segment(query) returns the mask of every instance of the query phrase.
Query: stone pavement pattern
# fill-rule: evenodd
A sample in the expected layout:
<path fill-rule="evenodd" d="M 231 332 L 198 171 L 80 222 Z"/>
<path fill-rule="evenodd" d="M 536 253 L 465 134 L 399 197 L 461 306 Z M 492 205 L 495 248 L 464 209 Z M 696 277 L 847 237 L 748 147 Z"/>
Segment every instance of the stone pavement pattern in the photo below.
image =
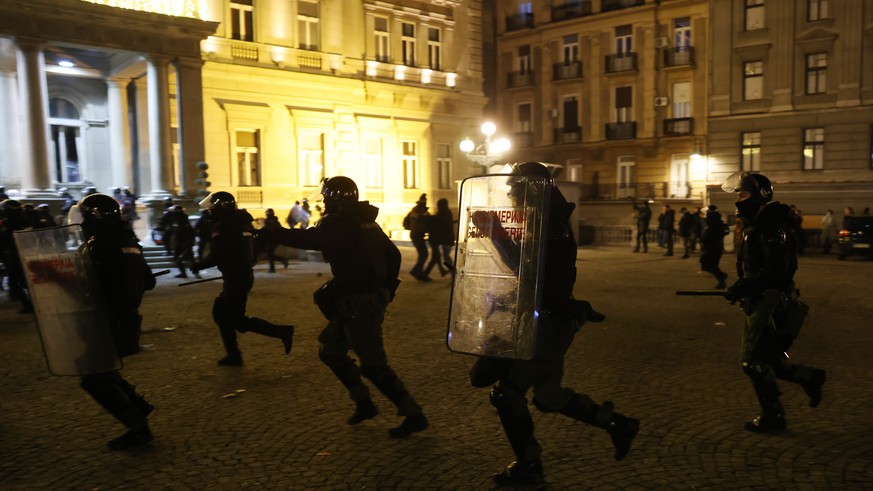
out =
<path fill-rule="evenodd" d="M 80 390 L 76 378 L 50 376 L 46 370 L 33 320 L 0 295 L 0 489 L 229 489 L 492 489 L 490 476 L 513 459 L 485 390 L 471 388 L 466 377 L 473 358 L 448 352 L 444 344 L 450 288 L 448 276 L 426 284 L 405 277 L 383 327 L 390 362 L 425 409 L 432 428 L 403 441 L 389 440 L 387 430 L 400 422 L 389 402 L 373 391 L 381 415 L 354 428 L 343 423 L 354 408 L 340 385 L 318 359 L 316 335 L 324 324 L 310 298 L 313 290 L 329 278 L 329 268 L 322 263 L 298 262 L 272 276 L 259 264 L 248 314 L 298 326 L 292 355 L 284 356 L 280 341 L 251 334 L 239 335 L 246 366 L 240 369 L 216 367 L 215 361 L 223 355 L 218 332 L 210 318 L 211 302 L 221 286 L 216 282 L 181 288 L 165 275 L 143 303 L 145 352 L 128 359 L 123 373 L 158 408 L 150 419 L 156 439 L 149 448 L 131 453 L 106 451 L 105 443 L 123 429 Z M 873 262 L 820 256 L 802 257 L 798 282 L 813 314 L 792 354 L 800 361 L 829 369 L 822 406 L 810 410 L 800 387 L 782 385 L 790 432 L 778 437 L 744 433 L 741 425 L 757 411 L 751 387 L 738 365 L 740 311 L 720 298 L 676 297 L 675 289 L 710 289 L 715 280 L 697 271 L 698 261 L 630 253 L 627 247 L 580 248 L 576 294 L 607 314 L 606 323 L 585 325 L 568 356 L 565 383 L 599 401 L 613 400 L 618 410 L 641 419 L 642 429 L 627 460 L 614 463 L 608 434 L 556 415 L 533 412 L 550 489 L 873 489 L 873 339 L 871 335 Z M 405 272 L 413 263 L 413 250 L 403 247 Z M 721 265 L 731 273 L 730 256 Z"/>

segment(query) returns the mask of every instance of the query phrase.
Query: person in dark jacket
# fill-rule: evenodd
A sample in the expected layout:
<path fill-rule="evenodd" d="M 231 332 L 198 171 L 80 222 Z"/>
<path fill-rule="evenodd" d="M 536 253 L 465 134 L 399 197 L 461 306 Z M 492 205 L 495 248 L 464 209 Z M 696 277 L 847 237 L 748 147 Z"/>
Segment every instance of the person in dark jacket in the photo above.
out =
<path fill-rule="evenodd" d="M 423 277 L 428 277 L 434 266 L 438 267 L 441 277 L 455 270 L 450 253 L 455 239 L 455 229 L 453 215 L 449 208 L 447 199 L 440 199 L 437 203 L 437 213 L 429 217 L 428 232 L 428 242 L 431 248 L 431 258 L 427 266 L 423 272 Z"/>
<path fill-rule="evenodd" d="M 163 243 L 167 256 L 173 256 L 172 245 L 172 235 L 173 231 L 172 222 L 172 209 L 174 205 L 172 197 L 167 197 L 163 199 L 164 209 L 160 218 L 157 229 L 162 233 L 161 239 Z"/>
<path fill-rule="evenodd" d="M 397 407 L 398 414 L 405 418 L 398 427 L 389 430 L 390 438 L 403 438 L 427 428 L 429 424 L 419 405 L 389 365 L 383 342 L 382 324 L 386 308 L 394 296 L 399 283 L 400 252 L 375 221 L 379 210 L 365 201 L 358 201 L 358 189 L 353 180 L 343 176 L 328 178 L 323 184 L 324 214 L 316 226 L 308 229 L 262 229 L 263 239 L 296 248 L 321 251 L 325 259 L 330 265 L 333 278 L 315 293 L 315 301 L 329 323 L 319 335 L 319 357 L 333 372 L 347 390 L 356 407 L 355 412 L 346 422 L 351 426 L 376 417 L 378 411 L 362 378 L 366 378 Z M 359 359 L 360 367 L 347 355 L 352 349 Z"/>
<path fill-rule="evenodd" d="M 211 246 L 208 255 L 195 263 L 194 270 L 199 271 L 216 265 L 221 272 L 223 279 L 222 291 L 214 302 L 212 312 L 213 318 L 218 326 L 227 355 L 218 361 L 218 366 L 242 366 L 243 362 L 237 339 L 237 333 L 252 332 L 281 340 L 286 354 L 291 352 L 294 329 L 292 325 L 275 325 L 265 320 L 245 315 L 248 295 L 254 283 L 253 264 L 253 218 L 246 210 L 237 210 L 235 198 L 228 192 L 220 191 L 212 193 L 201 202 L 200 206 L 208 211 L 213 221 L 213 226 Z"/>
<path fill-rule="evenodd" d="M 580 422 L 607 430 L 615 447 L 614 459 L 621 460 L 626 456 L 639 429 L 639 421 L 616 412 L 612 402 L 597 404 L 588 396 L 562 386 L 565 355 L 584 321 L 601 322 L 605 317 L 592 309 L 590 303 L 573 299 L 572 291 L 576 278 L 577 245 L 569 221 L 575 205 L 566 201 L 556 185 L 552 184 L 548 206 L 548 228 L 546 238 L 542 303 L 539 309 L 539 329 L 544 329 L 540 339 L 553 341 L 543 343 L 534 360 L 514 360 L 484 356 L 477 359 L 470 372 L 470 381 L 474 387 L 485 388 L 494 384 L 490 393 L 490 402 L 496 409 L 505 434 L 516 458 L 505 470 L 492 476 L 499 486 L 542 486 L 544 478 L 541 458 L 542 448 L 534 435 L 534 426 L 528 405 L 527 392 L 532 389 L 534 406 L 544 413 L 558 413 Z M 489 230 L 496 249 L 505 251 L 519 248 L 506 234 L 492 232 L 500 226 L 499 220 L 487 212 L 477 210 L 471 220 L 481 230 Z M 547 168 L 538 162 L 527 162 L 514 167 L 513 174 L 538 178 L 551 177 Z M 524 190 L 524 182 L 515 182 L 510 189 L 511 199 L 519 195 L 517 184 Z"/>
<path fill-rule="evenodd" d="M 634 198 L 633 205 L 635 214 L 636 234 L 636 245 L 633 252 L 639 253 L 642 244 L 642 253 L 648 253 L 648 234 L 649 226 L 652 214 L 648 201 L 644 201 L 639 204 Z"/>
<path fill-rule="evenodd" d="M 701 253 L 700 258 L 701 270 L 712 274 L 717 280 L 716 289 L 726 289 L 726 284 L 725 280 L 729 276 L 719 268 L 719 263 L 724 251 L 724 237 L 730 232 L 728 227 L 723 221 L 716 205 L 709 205 L 706 217 L 701 243 Z"/>
<path fill-rule="evenodd" d="M 409 220 L 410 238 L 417 253 L 417 259 L 410 273 L 413 277 L 420 281 L 427 282 L 433 280 L 423 272 L 428 256 L 428 248 L 427 239 L 430 216 L 427 205 L 426 194 L 422 194 L 416 204 L 408 214 L 405 220 Z"/>
<path fill-rule="evenodd" d="M 665 204 L 663 213 L 659 216 L 659 232 L 663 234 L 664 241 L 667 251 L 663 256 L 673 256 L 675 224 L 675 211 Z"/>
<path fill-rule="evenodd" d="M 680 216 L 678 232 L 679 237 L 682 239 L 684 252 L 682 258 L 683 259 L 689 258 L 692 251 L 695 240 L 694 238 L 695 230 L 699 224 L 699 218 L 695 214 L 683 207 L 680 211 Z"/>
<path fill-rule="evenodd" d="M 197 260 L 202 261 L 205 256 L 206 256 L 210 246 L 212 230 L 212 220 L 207 210 L 201 209 L 200 212 L 200 216 L 194 225 L 194 229 L 197 242 Z"/>
<path fill-rule="evenodd" d="M 171 249 L 173 252 L 173 257 L 179 271 L 175 278 L 187 278 L 186 266 L 192 266 L 194 262 L 194 255 L 193 250 L 195 243 L 195 231 L 190 223 L 188 215 L 180 205 L 174 205 L 168 215 L 169 219 L 167 225 L 171 231 Z M 195 277 L 199 277 L 199 273 L 193 270 Z"/>
<path fill-rule="evenodd" d="M 776 378 L 800 385 L 809 397 L 809 407 L 816 407 L 820 402 L 826 375 L 825 370 L 789 363 L 786 352 L 796 335 L 787 324 L 785 315 L 788 302 L 796 300 L 798 294 L 793 280 L 798 266 L 796 240 L 789 206 L 773 201 L 773 186 L 766 176 L 741 172 L 730 176 L 723 186 L 724 191 L 737 193 L 737 213 L 745 222 L 742 244 L 737 256 L 737 271 L 739 278 L 725 291 L 725 297 L 732 302 L 741 301 L 746 317 L 743 330 L 741 361 L 743 370 L 750 379 L 761 408 L 760 416 L 745 424 L 746 430 L 757 433 L 778 433 L 786 430 L 785 410 L 779 399 L 781 394 L 776 383 Z"/>
<path fill-rule="evenodd" d="M 22 306 L 18 313 L 33 313 L 33 305 L 30 298 L 30 294 L 18 249 L 13 236 L 14 232 L 31 228 L 23 206 L 19 200 L 7 199 L 0 203 L 0 257 L 6 268 L 9 290 L 9 298 L 16 302 L 20 302 Z"/>
<path fill-rule="evenodd" d="M 140 352 L 141 318 L 138 312 L 144 293 L 154 288 L 156 282 L 145 260 L 137 238 L 127 222 L 122 219 L 121 210 L 116 200 L 110 196 L 98 193 L 86 196 L 76 205 L 82 218 L 82 225 L 91 259 L 96 270 L 97 280 L 106 306 L 109 310 L 110 322 L 118 354 L 121 358 Z M 108 447 L 113 450 L 124 450 L 149 444 L 153 438 L 147 418 L 154 409 L 117 370 L 108 373 L 91 374 L 81 377 L 81 387 L 99 404 L 126 427 L 128 431 L 121 436 L 108 442 Z"/>
<path fill-rule="evenodd" d="M 275 262 L 281 262 L 286 270 L 288 266 L 288 262 L 287 258 L 281 257 L 275 254 L 276 244 L 265 244 L 265 248 L 267 256 L 270 273 L 275 273 Z M 283 228 L 273 209 L 270 208 L 265 211 L 265 216 L 263 224 L 263 228 L 278 229 Z"/>

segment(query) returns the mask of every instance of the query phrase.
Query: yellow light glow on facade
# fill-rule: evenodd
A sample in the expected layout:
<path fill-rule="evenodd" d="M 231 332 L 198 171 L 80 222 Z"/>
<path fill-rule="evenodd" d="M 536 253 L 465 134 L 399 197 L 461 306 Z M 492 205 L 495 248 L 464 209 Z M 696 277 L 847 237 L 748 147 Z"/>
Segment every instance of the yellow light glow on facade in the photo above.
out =
<path fill-rule="evenodd" d="M 85 2 L 132 10 L 149 12 L 173 16 L 203 19 L 206 13 L 206 2 L 203 0 L 100 0 L 80 0 Z"/>

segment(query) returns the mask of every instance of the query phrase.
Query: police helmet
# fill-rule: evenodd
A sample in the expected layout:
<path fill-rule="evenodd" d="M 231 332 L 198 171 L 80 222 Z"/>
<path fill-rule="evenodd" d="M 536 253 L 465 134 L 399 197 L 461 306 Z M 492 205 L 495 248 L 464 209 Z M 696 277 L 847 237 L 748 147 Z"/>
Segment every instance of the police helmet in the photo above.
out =
<path fill-rule="evenodd" d="M 88 187 L 83 188 L 82 192 L 83 196 L 88 196 L 94 194 L 98 194 L 96 187 L 92 186 L 86 186 Z"/>
<path fill-rule="evenodd" d="M 349 202 L 355 202 L 359 200 L 359 195 L 357 186 L 353 180 L 344 176 L 336 176 L 326 179 L 323 183 L 321 193 L 326 206 Z"/>
<path fill-rule="evenodd" d="M 211 193 L 202 200 L 198 205 L 203 209 L 209 210 L 212 212 L 216 212 L 231 211 L 236 209 L 236 202 L 234 197 L 231 193 L 223 191 L 219 191 Z"/>
<path fill-rule="evenodd" d="M 0 204 L 0 211 L 5 215 L 12 213 L 20 212 L 22 209 L 22 204 L 18 200 L 10 199 L 4 199 Z"/>
<path fill-rule="evenodd" d="M 118 203 L 113 197 L 100 193 L 95 194 L 91 194 L 82 199 L 76 206 L 83 219 L 83 223 L 92 219 L 101 221 L 108 220 L 121 220 L 121 211 Z"/>
<path fill-rule="evenodd" d="M 722 189 L 727 192 L 741 192 L 745 191 L 750 193 L 750 198 L 757 202 L 763 203 L 767 203 L 771 201 L 773 196 L 773 187 L 771 182 L 765 175 L 739 171 L 730 175 L 723 183 Z"/>

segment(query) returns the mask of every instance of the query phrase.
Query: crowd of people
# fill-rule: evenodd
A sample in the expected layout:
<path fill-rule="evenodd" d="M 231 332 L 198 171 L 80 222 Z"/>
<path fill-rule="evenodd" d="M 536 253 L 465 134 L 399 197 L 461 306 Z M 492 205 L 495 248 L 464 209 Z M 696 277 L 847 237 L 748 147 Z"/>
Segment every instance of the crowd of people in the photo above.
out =
<path fill-rule="evenodd" d="M 422 194 L 414 206 L 404 218 L 403 227 L 410 232 L 410 238 L 417 254 L 417 259 L 409 273 L 417 280 L 423 282 L 432 281 L 430 274 L 435 266 L 439 272 L 441 277 L 454 272 L 454 265 L 451 252 L 455 239 L 456 222 L 448 205 L 448 199 L 438 199 L 436 214 L 430 214 L 427 204 L 427 194 Z"/>

